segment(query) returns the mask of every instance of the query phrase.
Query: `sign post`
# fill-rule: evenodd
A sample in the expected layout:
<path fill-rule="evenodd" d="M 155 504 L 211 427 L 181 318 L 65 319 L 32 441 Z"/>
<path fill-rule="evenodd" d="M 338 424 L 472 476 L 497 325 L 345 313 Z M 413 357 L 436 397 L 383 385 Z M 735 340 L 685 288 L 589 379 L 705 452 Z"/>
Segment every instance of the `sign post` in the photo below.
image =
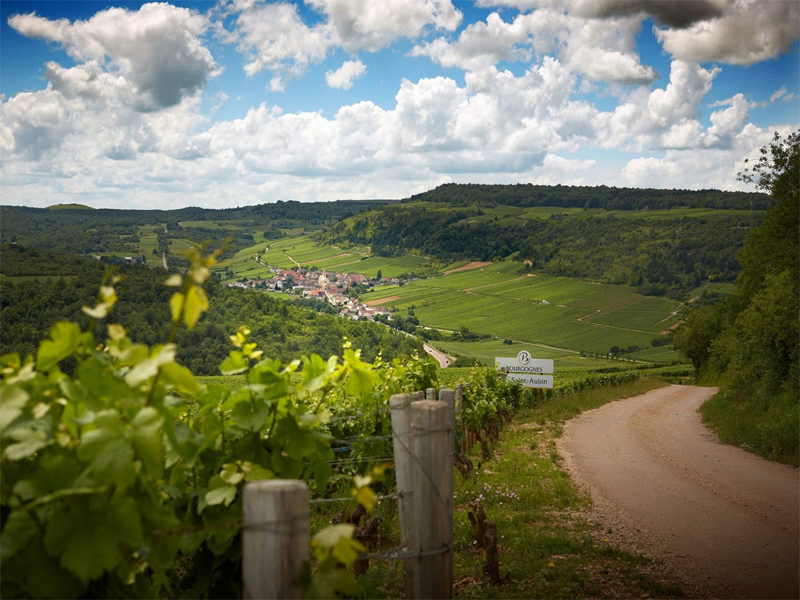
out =
<path fill-rule="evenodd" d="M 495 362 L 496 369 L 505 373 L 507 381 L 518 381 L 524 388 L 552 389 L 554 382 L 554 361 L 550 359 L 534 359 L 527 350 L 522 350 L 515 358 L 496 357 Z"/>

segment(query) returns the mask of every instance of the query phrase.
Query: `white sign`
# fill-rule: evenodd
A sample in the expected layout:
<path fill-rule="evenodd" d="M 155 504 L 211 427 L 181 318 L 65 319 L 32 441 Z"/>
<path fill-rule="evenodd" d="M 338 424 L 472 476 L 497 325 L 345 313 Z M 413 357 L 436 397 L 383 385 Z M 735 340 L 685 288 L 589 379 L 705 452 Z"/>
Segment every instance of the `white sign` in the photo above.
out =
<path fill-rule="evenodd" d="M 500 370 L 504 370 L 510 373 L 523 373 L 554 374 L 554 361 L 551 359 L 533 359 L 528 351 L 524 350 L 518 354 L 516 358 L 510 358 L 496 357 L 495 361 L 496 369 Z"/>
<path fill-rule="evenodd" d="M 506 382 L 519 382 L 523 387 L 530 388 L 540 388 L 553 389 L 554 375 L 542 375 L 527 373 L 517 373 L 509 372 L 506 376 Z"/>

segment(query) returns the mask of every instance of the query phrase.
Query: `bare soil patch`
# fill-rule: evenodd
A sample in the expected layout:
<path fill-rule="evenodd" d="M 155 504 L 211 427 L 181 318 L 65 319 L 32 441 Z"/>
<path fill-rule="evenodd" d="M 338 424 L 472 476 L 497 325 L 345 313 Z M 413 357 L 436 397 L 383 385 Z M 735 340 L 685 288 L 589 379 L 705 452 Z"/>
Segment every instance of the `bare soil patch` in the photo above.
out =
<path fill-rule="evenodd" d="M 390 296 L 384 298 L 371 300 L 364 303 L 368 306 L 376 306 L 399 300 L 402 298 L 399 296 Z"/>
<path fill-rule="evenodd" d="M 487 266 L 491 264 L 491 262 L 470 262 L 468 264 L 458 268 L 445 271 L 443 275 L 448 275 L 453 273 L 465 271 L 483 267 Z"/>

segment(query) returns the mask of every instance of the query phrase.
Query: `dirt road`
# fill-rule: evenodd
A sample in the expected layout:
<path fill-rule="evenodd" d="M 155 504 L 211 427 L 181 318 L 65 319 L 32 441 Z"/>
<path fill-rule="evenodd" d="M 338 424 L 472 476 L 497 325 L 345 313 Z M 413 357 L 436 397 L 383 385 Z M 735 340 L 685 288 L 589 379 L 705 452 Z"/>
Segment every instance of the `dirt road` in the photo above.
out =
<path fill-rule="evenodd" d="M 558 448 L 576 482 L 590 491 L 594 502 L 594 517 L 607 527 L 613 542 L 664 560 L 669 575 L 681 582 L 693 597 L 798 598 L 800 562 L 800 473 L 791 467 L 769 462 L 732 446 L 724 446 L 702 424 L 697 408 L 715 392 L 714 388 L 668 386 L 634 398 L 618 401 L 585 413 L 567 424 Z"/>

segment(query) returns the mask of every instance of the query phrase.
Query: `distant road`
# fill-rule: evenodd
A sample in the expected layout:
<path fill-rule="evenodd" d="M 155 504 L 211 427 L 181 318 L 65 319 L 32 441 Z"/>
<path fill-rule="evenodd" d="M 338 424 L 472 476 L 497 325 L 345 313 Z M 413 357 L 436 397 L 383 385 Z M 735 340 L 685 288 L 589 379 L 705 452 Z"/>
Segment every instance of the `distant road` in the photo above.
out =
<path fill-rule="evenodd" d="M 424 344 L 424 350 L 430 355 L 436 359 L 439 363 L 440 368 L 446 368 L 452 363 L 454 359 L 448 355 L 447 355 L 427 344 Z"/>
<path fill-rule="evenodd" d="M 614 402 L 584 413 L 567 424 L 558 449 L 575 480 L 592 493 L 595 515 L 616 544 L 663 559 L 667 571 L 683 584 L 689 597 L 742 598 L 798 598 L 800 562 L 800 473 L 791 467 L 770 462 L 735 447 L 720 444 L 716 436 L 704 427 L 697 409 L 717 390 L 690 386 L 668 386 L 637 397 Z"/>
<path fill-rule="evenodd" d="M 167 260 L 166 257 L 166 253 L 164 252 L 162 252 L 162 258 L 163 266 L 165 270 L 168 270 Z"/>

